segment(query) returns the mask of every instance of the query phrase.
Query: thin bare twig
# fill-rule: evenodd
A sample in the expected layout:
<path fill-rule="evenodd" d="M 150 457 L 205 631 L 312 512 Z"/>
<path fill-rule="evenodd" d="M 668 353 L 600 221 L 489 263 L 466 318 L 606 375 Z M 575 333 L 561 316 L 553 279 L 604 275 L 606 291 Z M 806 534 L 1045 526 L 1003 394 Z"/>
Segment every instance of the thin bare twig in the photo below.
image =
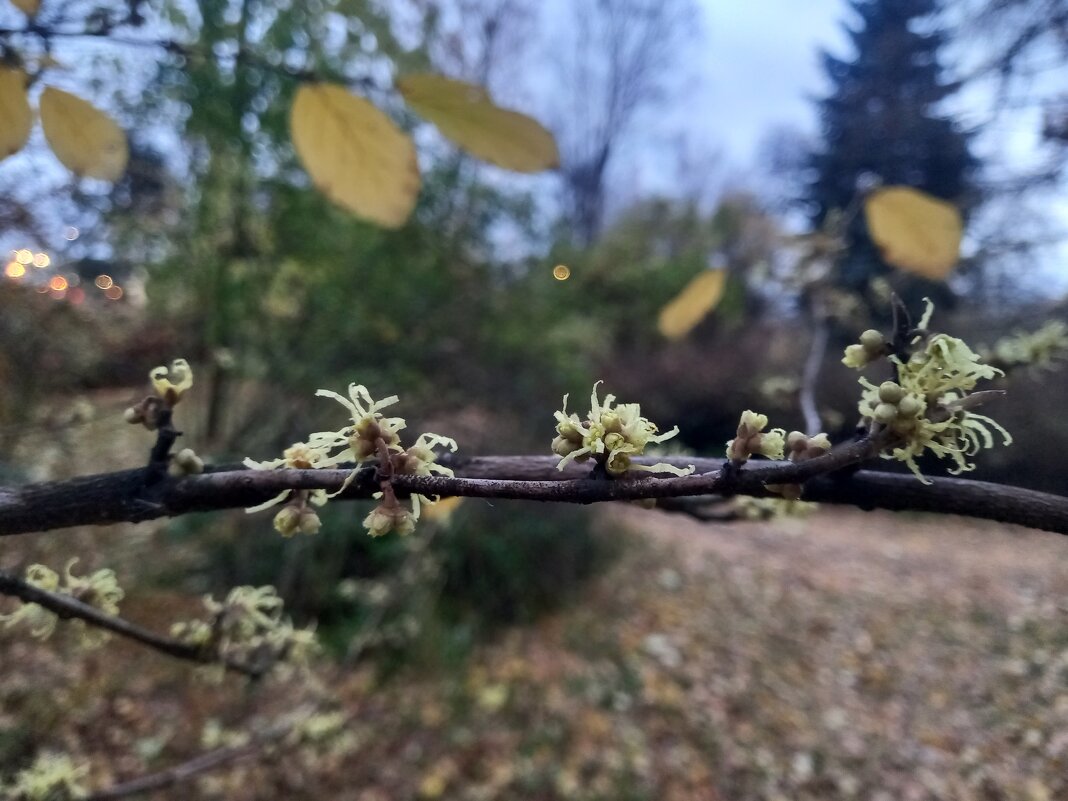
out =
<path fill-rule="evenodd" d="M 829 328 L 826 318 L 819 314 L 810 345 L 810 349 L 803 369 L 799 400 L 803 415 L 807 434 L 814 435 L 823 430 L 816 397 L 816 391 L 820 370 L 825 357 L 829 338 Z"/>
<path fill-rule="evenodd" d="M 288 720 L 278 723 L 252 738 L 245 744 L 217 748 L 166 769 L 129 780 L 90 794 L 85 801 L 109 801 L 163 789 L 236 761 L 256 755 L 265 748 L 285 738 L 313 711 L 309 709 L 307 713 L 297 713 L 290 715 Z"/>

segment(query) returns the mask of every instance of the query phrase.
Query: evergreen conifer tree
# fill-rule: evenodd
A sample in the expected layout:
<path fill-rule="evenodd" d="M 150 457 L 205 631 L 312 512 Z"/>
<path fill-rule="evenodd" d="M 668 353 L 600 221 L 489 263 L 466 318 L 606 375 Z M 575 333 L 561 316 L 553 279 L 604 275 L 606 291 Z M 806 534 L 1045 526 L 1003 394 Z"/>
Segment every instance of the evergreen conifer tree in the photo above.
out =
<path fill-rule="evenodd" d="M 938 57 L 946 36 L 933 25 L 940 0 L 853 0 L 848 4 L 859 19 L 856 25 L 845 24 L 854 52 L 852 58 L 839 58 L 823 51 L 823 67 L 832 84 L 832 92 L 819 102 L 823 138 L 807 162 L 813 177 L 806 190 L 814 223 L 821 226 L 830 212 L 848 208 L 865 176 L 878 177 L 885 184 L 905 184 L 949 201 L 965 211 L 976 201 L 974 178 L 979 163 L 969 149 L 970 136 L 948 117 L 943 104 L 959 87 L 946 79 Z M 841 282 L 847 287 L 865 293 L 872 278 L 889 271 L 866 232 L 862 213 L 858 213 L 849 229 L 850 249 L 841 267 Z M 933 291 L 929 286 L 904 288 L 907 295 Z"/>

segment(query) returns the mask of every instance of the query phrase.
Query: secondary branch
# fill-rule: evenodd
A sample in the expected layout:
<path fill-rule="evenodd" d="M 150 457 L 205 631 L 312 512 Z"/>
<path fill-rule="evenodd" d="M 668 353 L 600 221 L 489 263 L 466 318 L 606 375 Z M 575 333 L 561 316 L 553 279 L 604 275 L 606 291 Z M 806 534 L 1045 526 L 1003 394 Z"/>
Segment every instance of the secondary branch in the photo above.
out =
<path fill-rule="evenodd" d="M 228 670 L 254 677 L 262 675 L 267 667 L 253 666 L 231 660 L 219 660 L 191 645 L 174 638 L 163 636 L 120 617 L 107 614 L 94 607 L 68 595 L 45 590 L 27 582 L 12 573 L 0 570 L 0 593 L 16 597 L 26 603 L 34 603 L 54 613 L 64 619 L 79 619 L 91 625 L 116 634 L 173 657 L 202 664 L 221 662 Z"/>

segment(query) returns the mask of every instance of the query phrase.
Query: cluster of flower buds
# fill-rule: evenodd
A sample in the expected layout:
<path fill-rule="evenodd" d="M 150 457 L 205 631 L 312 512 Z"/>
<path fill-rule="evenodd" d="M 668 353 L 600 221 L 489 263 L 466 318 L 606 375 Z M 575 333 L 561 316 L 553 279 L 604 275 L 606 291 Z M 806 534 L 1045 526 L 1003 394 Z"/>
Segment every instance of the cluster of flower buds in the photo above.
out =
<path fill-rule="evenodd" d="M 899 436 L 908 437 L 915 431 L 926 409 L 926 401 L 923 396 L 906 390 L 895 381 L 886 381 L 876 387 L 865 381 L 866 388 L 862 400 L 862 415 Z"/>
<path fill-rule="evenodd" d="M 600 402 L 597 393 L 598 380 L 591 391 L 590 408 L 586 420 L 566 411 L 568 395 L 563 396 L 563 409 L 555 413 L 557 435 L 551 444 L 552 452 L 561 458 L 557 466 L 561 471 L 572 461 L 582 462 L 592 458 L 603 467 L 609 476 L 619 476 L 631 469 L 657 473 L 665 472 L 680 476 L 694 473 L 694 467 L 680 468 L 664 463 L 642 465 L 634 463 L 632 457 L 642 455 L 649 444 L 663 442 L 679 434 L 677 426 L 662 435 L 654 423 L 642 416 L 639 403 L 614 405 L 615 396 L 609 394 Z"/>
<path fill-rule="evenodd" d="M 283 537 L 291 537 L 298 533 L 309 535 L 317 534 L 321 527 L 321 520 L 316 512 L 306 505 L 307 494 L 301 493 L 296 503 L 290 503 L 277 512 L 273 520 L 273 526 Z"/>
<path fill-rule="evenodd" d="M 847 347 L 842 361 L 846 366 L 857 369 L 861 369 L 870 363 L 891 354 L 891 347 L 882 333 L 873 329 L 868 329 L 861 334 L 859 343 Z"/>
<path fill-rule="evenodd" d="M 826 434 L 822 432 L 811 437 L 799 431 L 792 431 L 786 437 L 785 451 L 787 459 L 792 462 L 801 462 L 824 455 L 830 450 L 831 444 Z M 768 489 L 779 493 L 785 500 L 796 501 L 800 499 L 802 494 L 802 486 L 798 484 L 767 484 Z"/>
<path fill-rule="evenodd" d="M 831 446 L 828 436 L 824 433 L 809 436 L 799 431 L 791 431 L 786 438 L 786 449 L 787 458 L 793 462 L 801 462 L 824 455 L 830 450 Z"/>
<path fill-rule="evenodd" d="M 735 465 L 744 464 L 752 455 L 759 454 L 771 459 L 780 459 L 784 458 L 785 430 L 780 428 L 764 431 L 768 424 L 768 416 L 747 410 L 741 415 L 735 438 L 727 442 L 727 457 Z"/>

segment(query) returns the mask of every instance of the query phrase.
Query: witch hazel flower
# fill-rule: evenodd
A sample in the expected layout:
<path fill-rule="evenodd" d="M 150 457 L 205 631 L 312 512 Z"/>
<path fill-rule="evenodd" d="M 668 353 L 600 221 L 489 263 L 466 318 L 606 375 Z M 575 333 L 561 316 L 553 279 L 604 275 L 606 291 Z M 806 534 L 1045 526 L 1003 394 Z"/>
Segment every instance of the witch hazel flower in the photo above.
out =
<path fill-rule="evenodd" d="M 608 394 L 601 401 L 596 391 L 600 381 L 594 384 L 590 400 L 590 411 L 584 421 L 575 413 L 567 413 L 568 394 L 563 397 L 563 408 L 555 413 L 557 435 L 551 445 L 553 453 L 561 457 L 557 467 L 561 471 L 572 461 L 583 462 L 593 458 L 610 476 L 617 477 L 631 470 L 673 474 L 680 477 L 694 472 L 694 466 L 680 468 L 664 463 L 649 465 L 635 464 L 632 457 L 642 455 L 647 445 L 666 441 L 680 433 L 677 426 L 662 434 L 655 423 L 642 416 L 639 403 L 615 405 L 615 395 Z"/>
<path fill-rule="evenodd" d="M 860 382 L 864 388 L 859 405 L 860 414 L 875 435 L 881 436 L 887 443 L 881 458 L 900 460 L 924 483 L 931 483 L 920 472 L 916 459 L 926 451 L 954 463 L 949 472 L 955 475 L 976 468 L 969 459 L 983 449 L 994 447 L 995 432 L 1006 446 L 1012 442 L 1012 436 L 996 420 L 973 411 L 989 393 L 972 392 L 981 380 L 988 380 L 1003 374 L 1001 370 L 987 364 L 962 340 L 940 333 L 930 334 L 927 329 L 934 307 L 929 300 L 916 337 L 910 345 L 913 350 L 906 360 L 891 355 L 897 374 L 897 381 L 886 381 L 877 386 L 861 377 Z"/>
<path fill-rule="evenodd" d="M 390 481 L 398 475 L 433 475 L 454 476 L 451 469 L 438 463 L 434 449 L 442 447 L 455 452 L 458 444 L 450 437 L 424 432 L 410 447 L 404 448 L 399 433 L 406 428 L 406 421 L 399 417 L 386 417 L 382 411 L 400 401 L 395 395 L 376 401 L 365 386 L 351 383 L 347 397 L 331 390 L 319 389 L 316 396 L 332 398 L 349 412 L 350 423 L 337 430 L 312 433 L 306 442 L 297 442 L 285 451 L 282 458 L 263 462 L 246 459 L 243 464 L 252 469 L 267 470 L 280 468 L 301 469 L 325 469 L 356 463 L 338 490 L 329 494 L 324 490 L 285 490 L 265 503 L 249 508 L 247 512 L 260 511 L 279 504 L 287 504 L 275 515 L 274 526 L 285 537 L 298 533 L 313 534 L 319 530 L 321 522 L 307 504 L 321 505 L 349 487 L 363 463 L 377 461 L 382 490 L 373 496 L 381 501 L 363 521 L 372 536 L 380 536 L 390 532 L 408 535 L 414 528 L 422 505 L 435 503 L 438 498 L 412 493 L 410 509 L 399 502 Z"/>

